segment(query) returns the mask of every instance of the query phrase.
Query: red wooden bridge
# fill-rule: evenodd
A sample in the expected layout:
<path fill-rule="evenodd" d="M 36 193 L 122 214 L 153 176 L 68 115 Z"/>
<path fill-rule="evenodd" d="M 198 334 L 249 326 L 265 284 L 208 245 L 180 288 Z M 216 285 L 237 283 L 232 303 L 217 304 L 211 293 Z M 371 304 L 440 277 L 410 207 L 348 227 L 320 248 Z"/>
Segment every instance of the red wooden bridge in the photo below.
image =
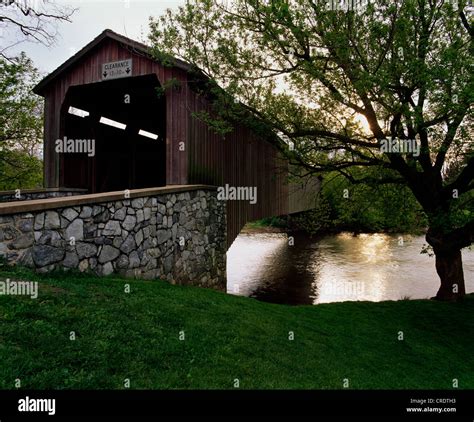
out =
<path fill-rule="evenodd" d="M 93 193 L 170 185 L 207 184 L 219 186 L 257 187 L 258 199 L 254 205 L 242 200 L 227 202 L 227 237 L 229 247 L 246 222 L 270 216 L 284 215 L 309 209 L 314 206 L 317 182 L 308 183 L 304 189 L 288 183 L 288 164 L 274 145 L 258 136 L 246 126 L 238 124 L 224 137 L 213 132 L 206 123 L 196 117 L 196 112 L 211 111 L 211 103 L 193 88 L 194 77 L 190 65 L 176 59 L 173 66 L 165 66 L 152 57 L 147 46 L 120 35 L 110 30 L 106 30 L 39 83 L 34 91 L 45 98 L 45 132 L 44 136 L 45 184 L 47 188 L 83 188 Z M 57 149 L 58 141 L 94 139 L 94 154 L 59 154 Z M 171 80 L 179 83 L 163 91 L 165 95 L 158 95 L 156 88 L 166 87 Z"/>

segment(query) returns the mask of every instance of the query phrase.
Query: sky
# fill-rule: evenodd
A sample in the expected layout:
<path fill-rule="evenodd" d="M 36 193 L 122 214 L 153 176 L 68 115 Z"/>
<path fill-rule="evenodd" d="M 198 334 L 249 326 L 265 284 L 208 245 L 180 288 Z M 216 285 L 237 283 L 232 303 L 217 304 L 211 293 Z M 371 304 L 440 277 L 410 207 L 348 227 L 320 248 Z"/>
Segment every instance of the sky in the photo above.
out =
<path fill-rule="evenodd" d="M 37 43 L 23 43 L 7 51 L 11 54 L 23 51 L 32 59 L 36 67 L 43 73 L 47 74 L 51 72 L 88 43 L 105 29 L 111 29 L 116 32 L 138 41 L 145 41 L 148 33 L 148 21 L 150 16 L 159 16 L 168 8 L 174 9 L 186 2 L 184 0 L 55 0 L 58 4 L 70 6 L 78 9 L 72 17 L 72 23 L 60 23 L 58 27 L 58 36 L 53 46 L 47 47 Z M 8 36 L 4 34 L 3 40 L 0 44 L 4 48 Z"/>

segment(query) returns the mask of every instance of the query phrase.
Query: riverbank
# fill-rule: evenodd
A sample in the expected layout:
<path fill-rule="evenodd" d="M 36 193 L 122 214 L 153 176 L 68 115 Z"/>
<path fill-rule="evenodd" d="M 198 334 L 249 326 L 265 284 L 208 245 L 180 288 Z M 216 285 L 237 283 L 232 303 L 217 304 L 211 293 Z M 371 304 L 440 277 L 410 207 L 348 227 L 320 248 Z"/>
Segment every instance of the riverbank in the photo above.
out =
<path fill-rule="evenodd" d="M 292 233 L 307 234 L 313 237 L 320 238 L 327 236 L 335 235 L 346 232 L 354 233 L 354 235 L 372 233 L 396 234 L 401 233 L 408 235 L 418 236 L 425 235 L 427 231 L 426 227 L 413 228 L 410 230 L 403 230 L 400 228 L 392 229 L 362 228 L 357 226 L 343 225 L 321 228 L 315 231 L 308 230 L 303 223 L 302 226 L 300 221 L 295 222 L 282 217 L 273 217 L 247 223 L 240 232 L 242 234 L 265 233 Z"/>
<path fill-rule="evenodd" d="M 0 295 L 0 389 L 15 388 L 15 380 L 20 378 L 22 388 L 45 389 L 123 389 L 125 380 L 129 379 L 131 389 L 232 389 L 238 387 L 244 389 L 340 389 L 346 383 L 352 389 L 451 389 L 455 378 L 461 389 L 474 388 L 474 360 L 470 358 L 474 344 L 474 295 L 468 296 L 464 302 L 455 304 L 423 300 L 372 303 L 368 302 L 352 302 L 296 307 L 270 304 L 200 288 L 173 286 L 161 281 L 139 281 L 74 274 L 51 274 L 43 277 L 27 270 L 4 267 L 0 270 L 0 279 L 38 281 L 38 298 Z M 124 292 L 127 284 L 131 293 Z"/>

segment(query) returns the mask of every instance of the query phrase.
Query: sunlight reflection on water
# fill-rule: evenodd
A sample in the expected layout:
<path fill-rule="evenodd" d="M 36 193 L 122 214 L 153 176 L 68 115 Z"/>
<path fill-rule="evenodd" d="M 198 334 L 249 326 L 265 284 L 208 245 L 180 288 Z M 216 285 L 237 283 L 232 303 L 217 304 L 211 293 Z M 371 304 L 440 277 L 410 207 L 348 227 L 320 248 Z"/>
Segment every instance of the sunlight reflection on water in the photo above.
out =
<path fill-rule="evenodd" d="M 422 236 L 376 234 L 362 234 L 355 236 L 349 233 L 342 233 L 317 240 L 301 235 L 295 237 L 295 246 L 288 246 L 287 234 L 275 233 L 240 234 L 227 253 L 227 291 L 232 294 L 254 297 L 260 300 L 277 303 L 298 304 L 313 304 L 330 302 L 363 300 L 374 301 L 425 298 L 434 296 L 440 284 L 435 268 L 434 257 L 419 253 L 426 242 Z M 463 260 L 467 292 L 474 292 L 474 250 L 464 249 Z"/>

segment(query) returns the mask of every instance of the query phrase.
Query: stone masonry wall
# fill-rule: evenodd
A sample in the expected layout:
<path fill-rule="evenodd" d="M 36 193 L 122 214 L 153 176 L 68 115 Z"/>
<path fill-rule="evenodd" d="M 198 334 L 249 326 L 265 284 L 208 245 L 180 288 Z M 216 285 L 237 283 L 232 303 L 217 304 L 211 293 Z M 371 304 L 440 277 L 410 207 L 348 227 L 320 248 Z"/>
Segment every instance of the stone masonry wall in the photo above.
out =
<path fill-rule="evenodd" d="M 10 215 L 0 215 L 0 255 L 12 263 L 17 263 L 34 268 L 39 272 L 46 272 L 61 268 L 67 269 L 76 268 L 83 272 L 90 271 L 100 275 L 108 275 L 115 272 L 125 276 L 148 279 L 159 278 L 167 280 L 174 284 L 189 284 L 225 290 L 226 280 L 226 227 L 225 202 L 217 200 L 216 191 L 196 190 L 187 192 L 163 194 L 96 204 Z"/>

